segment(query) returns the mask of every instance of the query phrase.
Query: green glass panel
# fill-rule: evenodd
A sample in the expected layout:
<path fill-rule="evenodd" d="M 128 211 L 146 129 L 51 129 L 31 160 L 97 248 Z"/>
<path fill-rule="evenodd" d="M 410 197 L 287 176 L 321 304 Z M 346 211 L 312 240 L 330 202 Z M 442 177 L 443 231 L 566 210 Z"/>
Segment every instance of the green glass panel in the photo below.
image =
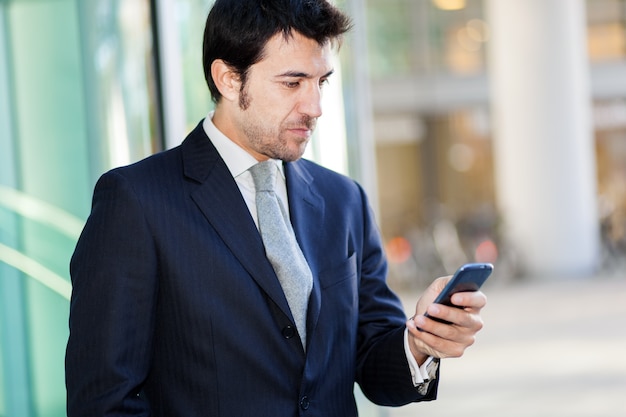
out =
<path fill-rule="evenodd" d="M 149 0 L 14 0 L 0 2 L 0 356 L 0 416 L 37 416 L 56 417 L 65 415 L 64 355 L 68 335 L 69 285 L 68 264 L 84 219 L 88 216 L 94 183 L 104 170 L 140 159 L 161 148 L 157 125 L 156 85 Z"/>
<path fill-rule="evenodd" d="M 15 95 L 16 127 L 19 137 L 18 157 L 19 161 L 18 174 L 22 191 L 43 201 L 85 213 L 89 201 L 85 192 L 88 188 L 85 131 L 84 96 L 78 42 L 80 38 L 75 1 L 71 0 L 51 1 L 16 1 L 9 6 L 9 14 Z M 64 348 L 67 337 L 68 302 L 36 281 L 29 280 L 25 288 L 25 304 L 28 323 L 28 351 L 30 358 L 32 400 L 37 416 L 65 416 L 64 360 Z M 21 249 L 25 255 L 61 275 L 66 276 L 67 265 L 73 246 L 72 237 L 63 236 L 46 226 L 26 219 L 22 224 Z"/>
<path fill-rule="evenodd" d="M 209 111 L 213 107 L 208 88 L 205 80 L 202 59 L 202 48 L 205 19 L 214 0 L 176 0 L 181 55 L 187 128 L 190 131 Z"/>

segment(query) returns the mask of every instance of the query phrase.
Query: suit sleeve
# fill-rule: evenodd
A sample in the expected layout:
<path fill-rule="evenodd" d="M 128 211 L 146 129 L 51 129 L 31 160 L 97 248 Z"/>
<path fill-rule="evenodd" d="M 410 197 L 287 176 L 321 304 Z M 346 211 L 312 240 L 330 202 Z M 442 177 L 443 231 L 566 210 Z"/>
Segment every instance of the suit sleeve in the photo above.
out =
<path fill-rule="evenodd" d="M 387 265 L 379 232 L 363 191 L 361 189 L 362 205 L 364 215 L 362 257 L 361 262 L 359 298 L 359 319 L 357 365 L 357 380 L 364 394 L 376 404 L 388 406 L 399 406 L 412 402 L 434 400 L 437 392 L 438 378 L 431 382 L 425 395 L 421 395 L 414 386 L 404 348 L 405 313 L 399 300 L 386 284 Z"/>
<path fill-rule="evenodd" d="M 70 334 L 66 354 L 67 417 L 90 416 L 149 416 L 148 404 L 140 397 L 141 386 L 147 375 L 151 357 L 150 347 L 154 324 L 154 308 L 157 289 L 157 262 L 152 237 L 139 200 L 127 180 L 120 174 L 113 171 L 101 177 L 95 189 L 91 214 L 80 237 L 70 264 L 70 270 L 73 287 L 70 309 Z"/>

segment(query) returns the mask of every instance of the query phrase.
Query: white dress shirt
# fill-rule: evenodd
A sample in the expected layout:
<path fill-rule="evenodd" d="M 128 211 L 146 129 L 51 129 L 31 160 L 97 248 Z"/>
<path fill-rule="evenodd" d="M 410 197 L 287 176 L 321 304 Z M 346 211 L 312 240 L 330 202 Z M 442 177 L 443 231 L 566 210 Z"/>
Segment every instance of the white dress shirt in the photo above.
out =
<path fill-rule="evenodd" d="M 258 223 L 255 196 L 255 188 L 252 176 L 248 169 L 259 162 L 250 154 L 227 137 L 212 123 L 213 111 L 204 119 L 203 129 L 216 148 L 236 182 L 258 229 Z M 426 382 L 430 379 L 427 368 L 434 359 L 430 358 L 420 367 L 410 351 L 408 340 L 408 330 L 405 330 L 404 339 L 404 347 L 412 377 L 413 383 L 416 387 Z M 283 166 L 281 161 L 273 160 L 276 164 L 281 175 L 277 175 L 275 191 L 289 215 L 287 190 Z"/>
<path fill-rule="evenodd" d="M 203 129 L 214 145 L 219 153 L 237 184 L 248 208 L 258 228 L 258 224 L 255 195 L 256 193 L 252 174 L 247 170 L 259 162 L 255 158 L 242 148 L 224 135 L 212 122 L 213 111 L 205 119 L 203 123 Z M 281 175 L 276 176 L 275 192 L 285 208 L 289 217 L 288 200 L 284 171 L 282 161 L 273 160 L 276 164 Z"/>

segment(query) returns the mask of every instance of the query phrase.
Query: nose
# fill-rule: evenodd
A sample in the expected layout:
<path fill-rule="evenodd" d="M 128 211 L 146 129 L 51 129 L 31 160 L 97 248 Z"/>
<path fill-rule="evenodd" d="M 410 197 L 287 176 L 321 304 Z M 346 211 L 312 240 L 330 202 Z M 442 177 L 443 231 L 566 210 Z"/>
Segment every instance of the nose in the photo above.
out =
<path fill-rule="evenodd" d="M 299 112 L 312 118 L 319 118 L 322 114 L 322 91 L 321 86 L 315 83 L 311 83 L 310 87 L 306 89 L 306 90 L 301 98 L 299 108 Z"/>

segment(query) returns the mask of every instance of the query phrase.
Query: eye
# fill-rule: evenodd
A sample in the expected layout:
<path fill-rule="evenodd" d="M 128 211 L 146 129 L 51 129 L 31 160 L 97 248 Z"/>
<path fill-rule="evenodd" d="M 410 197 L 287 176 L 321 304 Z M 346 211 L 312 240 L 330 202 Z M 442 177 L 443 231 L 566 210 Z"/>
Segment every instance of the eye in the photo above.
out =
<path fill-rule="evenodd" d="M 287 81 L 283 82 L 283 84 L 284 86 L 290 89 L 294 89 L 298 87 L 300 84 L 300 82 L 294 81 Z"/>
<path fill-rule="evenodd" d="M 319 83 L 320 87 L 322 87 L 329 84 L 330 81 L 329 78 L 324 78 L 320 79 Z"/>

